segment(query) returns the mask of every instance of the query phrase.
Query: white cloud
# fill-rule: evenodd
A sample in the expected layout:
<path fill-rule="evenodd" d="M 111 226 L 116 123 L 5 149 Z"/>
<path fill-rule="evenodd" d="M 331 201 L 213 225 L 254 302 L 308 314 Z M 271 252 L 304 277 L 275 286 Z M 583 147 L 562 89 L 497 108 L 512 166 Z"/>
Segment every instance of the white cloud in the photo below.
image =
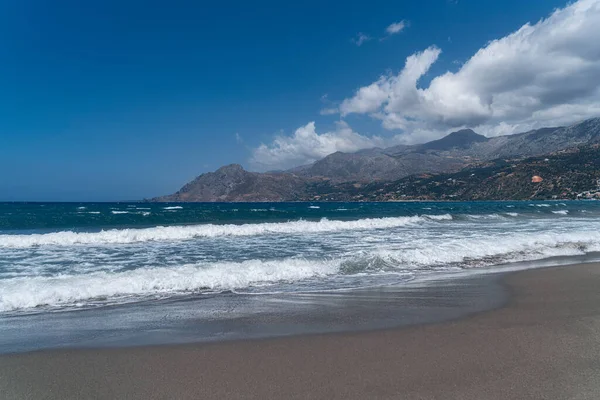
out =
<path fill-rule="evenodd" d="M 319 134 L 316 130 L 315 122 L 311 122 L 297 129 L 292 136 L 277 135 L 271 144 L 261 144 L 258 148 L 254 149 L 250 161 L 254 167 L 261 170 L 284 169 L 311 163 L 337 151 L 348 152 L 353 152 L 363 149 L 384 146 L 394 144 L 393 139 L 387 140 L 380 137 L 367 137 L 354 132 L 344 121 L 338 122 L 335 130 Z"/>
<path fill-rule="evenodd" d="M 333 107 L 329 108 L 325 108 L 320 110 L 320 115 L 331 115 L 338 114 L 339 112 L 339 110 L 337 108 Z"/>
<path fill-rule="evenodd" d="M 401 20 L 403 21 L 396 22 L 391 24 L 386 28 L 386 32 L 390 35 L 393 35 L 402 32 L 408 25 L 407 21 Z"/>
<path fill-rule="evenodd" d="M 373 112 L 380 108 L 383 103 L 387 100 L 389 91 L 389 77 L 381 77 L 378 81 L 368 86 L 359 89 L 352 98 L 344 100 L 340 106 L 340 111 L 343 116 L 352 113 L 366 113 Z"/>
<path fill-rule="evenodd" d="M 372 37 L 361 32 L 359 32 L 356 36 L 355 38 L 351 39 L 351 42 L 358 46 L 360 46 L 366 42 L 372 40 Z"/>
<path fill-rule="evenodd" d="M 600 0 L 580 0 L 561 9 L 535 24 L 526 24 L 515 32 L 487 44 L 466 61 L 456 73 L 447 72 L 433 78 L 427 87 L 421 88 L 418 83 L 440 56 L 441 50 L 434 46 L 407 58 L 405 66 L 399 74 L 383 76 L 373 83 L 357 90 L 354 96 L 343 101 L 339 108 L 342 116 L 354 113 L 370 115 L 381 120 L 384 128 L 404 130 L 413 141 L 421 141 L 416 132 L 427 132 L 427 140 L 436 132 L 438 137 L 450 130 L 462 127 L 473 127 L 484 134 L 493 135 L 516 132 L 542 126 L 560 125 L 599 115 L 600 103 L 600 41 L 594 38 L 600 38 Z"/>

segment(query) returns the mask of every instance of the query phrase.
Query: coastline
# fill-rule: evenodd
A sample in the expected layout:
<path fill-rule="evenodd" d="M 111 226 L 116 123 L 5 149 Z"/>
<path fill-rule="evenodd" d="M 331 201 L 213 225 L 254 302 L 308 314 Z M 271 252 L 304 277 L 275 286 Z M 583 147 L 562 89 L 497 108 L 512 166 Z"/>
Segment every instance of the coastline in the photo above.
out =
<path fill-rule="evenodd" d="M 5 317 L 0 325 L 0 355 L 4 354 L 61 349 L 79 349 L 207 343 L 276 338 L 280 337 L 380 330 L 447 321 L 501 307 L 508 299 L 502 280 L 503 272 L 489 270 L 462 274 L 456 273 L 438 274 L 392 285 L 387 284 L 334 290 L 269 293 L 262 294 L 233 292 L 212 294 L 101 307 L 93 309 L 31 314 L 19 314 Z"/>
<path fill-rule="evenodd" d="M 502 275 L 502 285 L 507 287 L 510 296 L 503 306 L 445 322 L 425 323 L 384 330 L 291 336 L 279 338 L 211 343 L 101 349 L 44 351 L 0 356 L 0 392 L 7 398 L 277 398 L 432 398 L 449 399 L 562 398 L 593 399 L 600 391 L 597 372 L 600 367 L 600 294 L 597 290 L 600 280 L 600 263 L 591 263 L 512 272 Z M 466 301 L 480 301 L 477 296 Z"/>

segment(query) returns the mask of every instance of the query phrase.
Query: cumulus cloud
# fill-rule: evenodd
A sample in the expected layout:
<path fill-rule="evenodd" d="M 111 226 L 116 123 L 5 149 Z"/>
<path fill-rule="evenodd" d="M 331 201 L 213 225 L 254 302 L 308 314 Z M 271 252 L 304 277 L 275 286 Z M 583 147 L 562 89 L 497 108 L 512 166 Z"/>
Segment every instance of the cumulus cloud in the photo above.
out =
<path fill-rule="evenodd" d="M 560 125 L 599 115 L 600 101 L 600 41 L 594 38 L 600 38 L 600 0 L 580 0 L 554 12 L 548 17 L 534 24 L 526 24 L 513 33 L 487 44 L 463 64 L 457 72 L 447 72 L 433 78 L 427 87 L 420 87 L 419 82 L 441 55 L 441 49 L 435 46 L 407 57 L 404 68 L 396 75 L 385 75 L 374 82 L 358 89 L 353 96 L 343 101 L 339 108 L 341 115 L 366 114 L 381 120 L 385 128 L 402 130 L 415 141 L 421 141 L 415 132 L 425 132 L 429 140 L 435 131 L 440 136 L 455 128 L 472 127 L 487 135 L 513 133 L 541 126 Z"/>
<path fill-rule="evenodd" d="M 354 132 L 347 123 L 339 121 L 335 130 L 318 134 L 316 130 L 315 122 L 311 122 L 297 129 L 292 136 L 277 135 L 271 144 L 261 144 L 258 148 L 254 149 L 250 161 L 255 168 L 262 170 L 285 169 L 300 165 L 308 164 L 313 162 L 337 151 L 348 152 L 354 152 L 362 149 L 383 146 L 391 144 L 392 140 L 387 141 L 380 137 L 367 137 Z"/>
<path fill-rule="evenodd" d="M 360 47 L 363 44 L 368 41 L 372 40 L 372 37 L 361 32 L 359 32 L 356 36 L 355 38 L 351 39 L 351 42 Z"/>
<path fill-rule="evenodd" d="M 397 34 L 403 31 L 408 25 L 407 21 L 404 20 L 390 24 L 386 29 L 386 34 L 391 35 Z"/>
<path fill-rule="evenodd" d="M 359 89 L 352 98 L 344 100 L 340 106 L 340 111 L 343 116 L 353 113 L 371 113 L 380 109 L 384 104 L 405 102 L 408 103 L 412 100 L 416 100 L 417 92 L 416 83 L 421 76 L 426 73 L 429 68 L 437 59 L 442 51 L 436 47 L 431 47 L 422 52 L 414 54 L 407 58 L 404 69 L 396 76 L 384 76 L 372 84 Z"/>

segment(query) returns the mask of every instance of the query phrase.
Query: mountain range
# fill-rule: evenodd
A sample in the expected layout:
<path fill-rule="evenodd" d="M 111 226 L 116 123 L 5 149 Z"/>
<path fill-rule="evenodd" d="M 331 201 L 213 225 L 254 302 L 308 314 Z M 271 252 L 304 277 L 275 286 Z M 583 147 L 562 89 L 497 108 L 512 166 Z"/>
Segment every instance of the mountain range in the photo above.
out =
<path fill-rule="evenodd" d="M 202 174 L 173 194 L 155 198 L 150 201 L 175 202 L 256 201 L 287 201 L 318 200 L 325 191 L 350 193 L 358 188 L 388 184 L 410 177 L 423 175 L 450 174 L 466 169 L 483 168 L 483 164 L 495 160 L 510 160 L 513 164 L 521 159 L 553 154 L 557 152 L 600 143 L 600 118 L 593 118 L 571 126 L 543 128 L 517 134 L 488 138 L 469 129 L 453 132 L 440 139 L 421 144 L 367 149 L 352 153 L 335 152 L 309 165 L 301 166 L 286 171 L 261 173 L 245 171 L 239 164 L 226 165 L 213 172 Z"/>

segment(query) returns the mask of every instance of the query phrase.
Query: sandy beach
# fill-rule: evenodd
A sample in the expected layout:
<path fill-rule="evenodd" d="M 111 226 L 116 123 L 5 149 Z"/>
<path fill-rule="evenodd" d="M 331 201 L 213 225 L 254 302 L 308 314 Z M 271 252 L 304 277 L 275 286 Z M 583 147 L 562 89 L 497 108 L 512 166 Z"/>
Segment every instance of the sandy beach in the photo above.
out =
<path fill-rule="evenodd" d="M 42 351 L 0 356 L 0 391 L 3 399 L 107 399 L 111 398 L 150 399 L 246 398 L 257 399 L 589 399 L 597 399 L 600 393 L 600 264 L 568 265 L 506 274 L 502 279 L 511 297 L 505 307 L 448 322 L 366 332 L 340 333 L 202 344 L 101 349 Z"/>

